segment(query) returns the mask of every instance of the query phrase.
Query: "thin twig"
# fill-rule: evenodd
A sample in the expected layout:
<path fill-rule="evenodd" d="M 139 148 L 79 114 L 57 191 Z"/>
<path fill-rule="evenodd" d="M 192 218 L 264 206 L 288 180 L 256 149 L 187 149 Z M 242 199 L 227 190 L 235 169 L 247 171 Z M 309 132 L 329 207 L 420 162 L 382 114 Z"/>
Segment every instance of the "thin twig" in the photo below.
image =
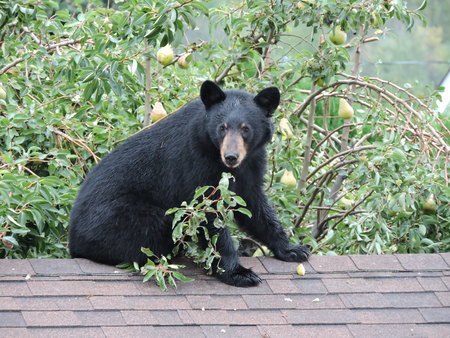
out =
<path fill-rule="evenodd" d="M 335 172 L 339 169 L 346 166 L 359 162 L 359 160 L 357 159 L 352 159 L 350 160 L 342 161 L 337 164 L 327 171 L 320 176 L 314 179 L 309 185 L 313 185 L 317 180 L 320 180 L 322 176 L 327 174 L 330 172 Z"/>
<path fill-rule="evenodd" d="M 67 98 L 71 98 L 73 96 L 67 95 L 63 95 L 65 96 L 61 96 L 57 98 L 56 98 L 44 103 L 42 103 L 38 106 L 35 108 L 37 109 L 41 108 L 46 105 L 48 105 L 52 103 L 61 99 Z"/>
<path fill-rule="evenodd" d="M 88 146 L 83 143 L 83 141 L 74 139 L 66 134 L 58 130 L 54 129 L 53 132 L 58 135 L 64 138 L 70 142 L 75 144 L 89 152 L 94 159 L 94 160 L 96 163 L 98 162 L 100 158 L 96 155 L 95 154 Z"/>
<path fill-rule="evenodd" d="M 362 122 L 360 123 L 355 123 L 349 124 L 347 123 L 342 125 L 328 133 L 328 135 L 327 135 L 318 143 L 317 144 L 312 153 L 311 158 L 314 158 L 314 156 L 317 151 L 322 144 L 331 137 L 331 135 L 346 127 L 361 125 L 362 125 L 366 124 Z"/>
<path fill-rule="evenodd" d="M 150 104 L 150 100 L 151 78 L 152 80 L 151 71 L 151 61 L 149 56 L 147 55 L 145 59 L 145 90 L 144 103 L 145 107 L 144 116 L 143 126 L 145 127 L 149 125 L 150 119 L 151 108 Z M 147 41 L 145 41 L 145 48 L 147 52 L 149 51 L 149 47 Z"/>
<path fill-rule="evenodd" d="M 188 0 L 178 5 L 173 7 L 175 9 L 177 9 L 186 5 L 194 1 L 192 0 Z"/>
<path fill-rule="evenodd" d="M 326 181 L 327 177 L 331 172 L 324 175 L 312 193 L 309 199 L 305 204 L 303 207 L 303 211 L 301 215 L 296 219 L 294 223 L 295 227 L 299 227 L 304 218 L 305 217 L 310 205 L 312 204 L 316 196 L 320 190 L 320 188 L 324 183 Z"/>
<path fill-rule="evenodd" d="M 352 148 L 334 155 L 326 160 L 313 170 L 313 172 L 307 176 L 307 180 L 314 176 L 317 172 L 325 166 L 332 162 L 334 160 L 340 157 L 344 157 L 352 153 L 359 152 L 365 150 L 378 148 L 376 146 L 368 145 L 364 146 L 362 146 L 358 148 Z"/>
<path fill-rule="evenodd" d="M 362 213 L 367 212 L 364 210 L 356 212 L 355 209 L 363 203 L 367 198 L 371 196 L 374 191 L 372 190 L 367 194 L 357 203 L 350 209 L 346 212 L 338 216 L 336 215 L 329 216 L 329 217 L 325 219 L 318 225 L 319 235 L 323 234 L 323 226 L 327 224 L 329 220 L 339 217 L 337 221 L 334 224 L 335 227 L 338 224 L 348 216 L 348 215 L 358 213 Z M 317 238 L 319 237 L 314 237 Z"/>
<path fill-rule="evenodd" d="M 313 125 L 313 129 L 326 136 L 327 136 L 329 132 L 315 124 Z M 330 138 L 332 141 L 338 145 L 340 145 L 340 140 L 334 136 L 330 136 Z M 300 116 L 299 120 L 306 124 L 308 123 L 308 120 L 302 116 Z M 332 144 L 330 144 L 334 151 L 338 153 L 338 149 Z"/>

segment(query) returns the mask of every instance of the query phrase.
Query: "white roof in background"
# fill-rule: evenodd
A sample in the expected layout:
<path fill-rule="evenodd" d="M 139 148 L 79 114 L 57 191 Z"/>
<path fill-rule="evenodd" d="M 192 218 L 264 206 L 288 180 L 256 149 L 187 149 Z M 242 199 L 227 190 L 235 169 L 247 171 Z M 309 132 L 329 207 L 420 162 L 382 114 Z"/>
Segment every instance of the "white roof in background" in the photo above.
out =
<path fill-rule="evenodd" d="M 441 101 L 437 101 L 437 106 L 438 104 L 437 110 L 442 113 L 450 103 L 450 70 L 449 70 L 442 81 L 441 82 L 440 86 L 445 87 L 444 91 L 441 94 L 442 99 Z"/>

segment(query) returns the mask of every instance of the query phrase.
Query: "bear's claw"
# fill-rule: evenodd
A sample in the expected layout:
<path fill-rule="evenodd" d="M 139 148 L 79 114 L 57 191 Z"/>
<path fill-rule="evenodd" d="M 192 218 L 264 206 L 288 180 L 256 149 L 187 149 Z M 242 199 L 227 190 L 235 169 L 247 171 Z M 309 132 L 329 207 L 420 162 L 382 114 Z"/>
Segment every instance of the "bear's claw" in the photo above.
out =
<path fill-rule="evenodd" d="M 289 244 L 289 246 L 280 250 L 275 250 L 274 254 L 278 259 L 289 262 L 302 262 L 307 260 L 311 253 L 309 249 L 305 246 L 301 245 L 295 245 Z"/>
<path fill-rule="evenodd" d="M 256 286 L 261 283 L 261 278 L 255 273 L 250 269 L 245 268 L 239 264 L 235 269 L 228 271 L 223 272 L 223 273 L 218 275 L 219 280 L 227 284 L 239 287 L 245 287 Z"/>

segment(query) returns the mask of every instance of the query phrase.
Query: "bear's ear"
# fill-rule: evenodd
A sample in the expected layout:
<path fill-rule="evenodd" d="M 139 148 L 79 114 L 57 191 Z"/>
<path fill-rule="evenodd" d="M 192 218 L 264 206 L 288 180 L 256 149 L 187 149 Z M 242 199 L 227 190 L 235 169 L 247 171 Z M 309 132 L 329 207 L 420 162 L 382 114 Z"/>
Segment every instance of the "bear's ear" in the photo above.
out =
<path fill-rule="evenodd" d="M 280 102 L 280 93 L 277 87 L 270 87 L 265 89 L 264 89 L 259 93 L 258 93 L 254 99 L 255 102 L 261 107 L 266 110 L 267 114 L 267 117 L 272 117 L 273 113 L 278 106 Z"/>
<path fill-rule="evenodd" d="M 217 84 L 211 81 L 207 80 L 202 84 L 200 92 L 200 97 L 206 108 L 209 108 L 215 104 L 219 103 L 225 100 L 226 96 L 225 94 Z"/>

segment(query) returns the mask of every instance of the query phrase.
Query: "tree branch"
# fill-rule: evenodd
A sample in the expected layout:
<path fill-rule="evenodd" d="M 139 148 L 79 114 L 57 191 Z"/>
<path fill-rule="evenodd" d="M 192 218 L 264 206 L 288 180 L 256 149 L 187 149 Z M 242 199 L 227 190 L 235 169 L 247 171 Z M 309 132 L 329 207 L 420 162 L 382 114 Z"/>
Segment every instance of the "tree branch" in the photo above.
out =
<path fill-rule="evenodd" d="M 80 42 L 83 39 L 69 39 L 71 40 L 66 40 L 55 44 L 49 45 L 46 48 L 47 52 L 48 52 L 54 49 L 64 46 L 72 45 Z M 1 69 L 0 70 L 0 75 L 4 74 L 7 71 L 11 68 L 20 63 L 24 61 L 27 58 L 20 58 L 8 64 Z M 36 50 L 34 53 L 33 51 L 32 57 L 33 57 L 37 54 Z"/>
<path fill-rule="evenodd" d="M 219 76 L 215 78 L 215 82 L 219 83 L 220 82 L 227 76 L 232 67 L 236 64 L 234 60 L 233 62 L 230 63 Z"/>
<path fill-rule="evenodd" d="M 304 158 L 301 175 L 298 187 L 299 192 L 304 188 L 308 174 L 311 158 L 311 154 L 312 134 L 313 130 L 316 101 L 311 99 L 310 111 L 308 117 L 307 128 L 307 132 L 305 144 L 304 149 Z M 316 85 L 312 84 L 311 91 L 314 91 Z"/>

